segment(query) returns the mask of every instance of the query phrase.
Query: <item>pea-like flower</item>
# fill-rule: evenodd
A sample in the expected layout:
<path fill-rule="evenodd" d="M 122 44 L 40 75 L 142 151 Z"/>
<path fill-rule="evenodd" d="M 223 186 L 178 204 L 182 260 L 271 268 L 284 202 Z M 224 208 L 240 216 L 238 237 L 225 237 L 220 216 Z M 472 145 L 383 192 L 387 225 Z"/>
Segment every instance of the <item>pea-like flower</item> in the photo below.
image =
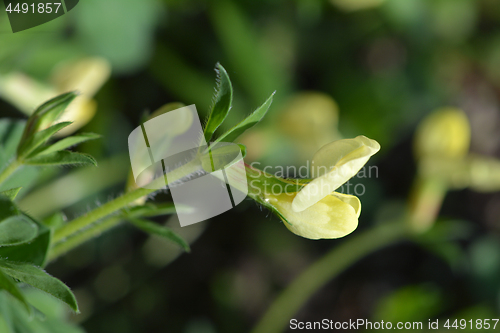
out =
<path fill-rule="evenodd" d="M 313 175 L 318 177 L 312 180 L 282 179 L 251 168 L 247 168 L 250 196 L 270 209 L 280 217 L 288 229 L 299 236 L 311 239 L 328 239 L 344 237 L 356 229 L 361 210 L 360 200 L 356 196 L 334 192 L 341 186 L 354 176 L 366 164 L 370 157 L 380 150 L 380 145 L 375 141 L 363 136 L 359 136 L 353 139 L 338 140 L 324 146 L 316 153 L 313 159 Z M 276 193 L 276 188 L 282 189 L 281 193 Z"/>

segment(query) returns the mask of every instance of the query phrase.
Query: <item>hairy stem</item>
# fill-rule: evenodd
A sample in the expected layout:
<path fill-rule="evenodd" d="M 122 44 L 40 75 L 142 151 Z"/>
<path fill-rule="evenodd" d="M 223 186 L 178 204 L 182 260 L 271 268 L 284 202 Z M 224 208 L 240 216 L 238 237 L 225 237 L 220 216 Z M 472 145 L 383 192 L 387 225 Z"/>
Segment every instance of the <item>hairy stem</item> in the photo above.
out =
<path fill-rule="evenodd" d="M 73 234 L 76 233 L 92 224 L 100 219 L 105 217 L 123 208 L 134 201 L 155 191 L 155 190 L 140 188 L 127 193 L 115 199 L 110 201 L 103 205 L 93 210 L 88 213 L 77 218 L 64 225 L 55 231 L 52 241 L 54 244 L 62 241 Z"/>
<path fill-rule="evenodd" d="M 50 250 L 48 257 L 48 262 L 52 261 L 62 255 L 81 245 L 86 242 L 100 235 L 104 232 L 109 230 L 118 225 L 124 220 L 122 216 L 112 216 L 92 225 L 86 229 L 69 238 L 65 241 L 55 244 Z"/>
<path fill-rule="evenodd" d="M 337 276 L 347 268 L 365 256 L 371 253 L 406 237 L 408 233 L 407 226 L 401 222 L 393 222 L 379 225 L 360 233 L 355 234 L 343 243 L 333 249 L 309 267 L 296 278 L 278 297 L 272 304 L 265 314 L 252 331 L 254 333 L 266 333 L 283 332 L 289 321 L 294 315 L 308 299 L 329 281 Z"/>
<path fill-rule="evenodd" d="M 56 230 L 52 239 L 52 243 L 54 244 L 70 240 L 65 238 L 67 238 L 74 234 L 84 230 L 97 221 L 125 207 L 140 198 L 148 195 L 158 190 L 159 189 L 151 189 L 139 188 L 129 192 L 128 192 L 117 198 L 108 202 L 84 215 L 77 218 L 62 226 Z M 176 181 L 189 175 L 200 169 L 200 164 L 196 159 L 191 162 L 186 164 L 182 167 L 174 170 L 166 175 L 170 183 L 171 182 Z M 161 177 L 155 181 L 163 181 L 162 177 Z M 154 188 L 156 186 L 150 186 Z"/>
<path fill-rule="evenodd" d="M 9 177 L 23 164 L 16 159 L 15 159 L 4 169 L 0 172 L 0 184 L 1 184 L 9 178 Z"/>

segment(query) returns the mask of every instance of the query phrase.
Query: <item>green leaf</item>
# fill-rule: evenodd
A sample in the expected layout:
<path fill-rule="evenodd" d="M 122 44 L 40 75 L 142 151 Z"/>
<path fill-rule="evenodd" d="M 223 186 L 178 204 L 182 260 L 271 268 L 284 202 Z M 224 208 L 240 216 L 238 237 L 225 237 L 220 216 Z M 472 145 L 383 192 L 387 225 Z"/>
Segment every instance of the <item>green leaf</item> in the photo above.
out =
<path fill-rule="evenodd" d="M 136 218 L 129 218 L 128 220 L 135 226 L 141 230 L 147 233 L 160 236 L 169 240 L 177 244 L 183 248 L 186 252 L 190 252 L 190 248 L 188 244 L 185 240 L 170 229 L 170 228 L 156 224 L 147 220 Z"/>
<path fill-rule="evenodd" d="M 246 154 L 246 148 L 244 145 L 240 145 L 232 143 L 221 142 L 211 144 L 208 149 L 205 150 L 204 154 L 201 155 L 200 159 L 202 167 L 205 171 L 210 172 L 227 168 L 240 161 L 239 157 L 241 153 L 243 159 Z"/>
<path fill-rule="evenodd" d="M 12 311 L 11 307 L 18 307 L 19 312 L 24 312 L 25 316 L 29 318 L 29 316 L 26 312 L 24 305 L 19 302 L 5 292 L 0 291 L 0 332 L 11 333 L 15 332 L 14 325 L 14 320 Z"/>
<path fill-rule="evenodd" d="M 97 139 L 101 137 L 100 135 L 92 133 L 84 133 L 79 135 L 67 137 L 43 149 L 37 153 L 37 156 L 43 155 L 60 151 L 87 141 Z"/>
<path fill-rule="evenodd" d="M 27 243 L 20 244 L 20 245 L 0 247 L 0 258 L 8 259 L 13 261 L 28 262 L 40 266 L 44 264 L 49 247 L 51 234 L 49 229 L 28 215 L 20 212 L 16 205 L 5 197 L 0 196 L 0 221 L 14 217 L 22 216 L 23 220 L 28 220 L 37 226 L 38 233 L 34 239 Z"/>
<path fill-rule="evenodd" d="M 0 169 L 3 169 L 6 163 L 10 161 L 15 157 L 15 153 L 23 133 L 25 127 L 26 121 L 22 120 L 0 119 Z"/>
<path fill-rule="evenodd" d="M 1 221 L 0 224 L 0 246 L 10 246 L 22 244 L 27 242 L 33 239 L 37 236 L 38 232 L 38 226 L 26 217 L 22 215 L 15 215 Z"/>
<path fill-rule="evenodd" d="M 272 102 L 275 91 L 273 93 L 264 103 L 264 104 L 257 109 L 251 114 L 246 118 L 238 124 L 218 138 L 215 142 L 233 142 L 244 132 L 255 125 L 264 117 L 270 106 Z"/>
<path fill-rule="evenodd" d="M 56 278 L 51 276 L 41 269 L 29 264 L 21 263 L 16 263 L 2 259 L 0 262 L 0 269 L 6 274 L 17 280 L 23 282 L 48 293 L 69 305 L 75 312 L 79 311 L 75 296 L 65 284 Z"/>
<path fill-rule="evenodd" d="M 0 171 L 5 168 L 7 163 L 12 161 L 15 157 L 17 149 L 27 121 L 23 120 L 8 119 L 4 119 L 0 119 Z M 39 174 L 41 170 L 35 167 L 24 167 L 18 169 L 6 180 L 0 185 L 0 192 L 21 186 L 23 187 L 23 192 L 31 187 Z"/>
<path fill-rule="evenodd" d="M 5 196 L 11 200 L 14 200 L 19 192 L 22 188 L 23 187 L 16 187 L 18 188 L 14 188 L 1 192 L 0 191 L 0 195 L 4 195 Z"/>
<path fill-rule="evenodd" d="M 0 221 L 1 221 L 10 217 L 13 216 L 19 215 L 20 213 L 19 209 L 17 207 L 8 197 L 4 196 L 0 196 Z"/>
<path fill-rule="evenodd" d="M 0 269 L 0 288 L 5 290 L 11 295 L 19 301 L 26 309 L 31 316 L 32 313 L 32 308 L 27 301 L 24 296 L 21 292 L 16 283 L 13 279 L 8 276 Z"/>
<path fill-rule="evenodd" d="M 247 152 L 246 146 L 242 144 L 238 144 L 238 145 L 240 148 L 242 155 L 243 159 L 244 157 L 245 159 Z"/>
<path fill-rule="evenodd" d="M 51 229 L 54 229 L 59 227 L 63 225 L 66 221 L 65 216 L 62 212 L 57 212 L 49 216 L 42 221 L 44 225 Z"/>
<path fill-rule="evenodd" d="M 46 102 L 37 108 L 33 114 L 28 119 L 21 140 L 18 150 L 18 155 L 22 155 L 22 150 L 26 143 L 32 139 L 35 133 L 48 127 L 58 118 L 67 107 L 78 95 L 74 92 L 70 92 L 58 96 Z"/>
<path fill-rule="evenodd" d="M 173 214 L 180 210 L 180 211 L 185 212 L 190 212 L 192 208 L 185 206 L 177 205 L 177 207 L 172 203 L 163 203 L 159 204 L 155 203 L 147 203 L 140 206 L 135 206 L 128 209 L 124 212 L 125 217 L 133 218 L 142 217 L 150 217 L 164 215 Z"/>
<path fill-rule="evenodd" d="M 85 165 L 92 165 L 97 166 L 97 162 L 92 156 L 85 154 L 73 152 L 65 151 L 61 151 L 30 158 L 24 161 L 25 164 L 32 165 L 42 166 L 57 165 L 72 165 L 76 164 Z"/>
<path fill-rule="evenodd" d="M 51 236 L 50 230 L 48 228 L 32 219 L 32 221 L 38 225 L 38 235 L 32 241 L 20 245 L 4 247 L 0 247 L 0 258 L 2 258 L 17 262 L 29 263 L 38 266 L 44 266 L 49 248 L 50 244 Z"/>
<path fill-rule="evenodd" d="M 35 156 L 37 152 L 36 149 L 44 144 L 54 135 L 63 128 L 69 126 L 72 122 L 62 122 L 49 127 L 49 128 L 43 130 L 35 133 L 31 137 L 26 139 L 20 146 L 18 150 L 18 156 L 22 158 L 25 157 L 31 157 Z"/>
<path fill-rule="evenodd" d="M 219 63 L 216 64 L 217 80 L 217 86 L 212 105 L 209 112 L 209 117 L 204 130 L 204 134 L 206 142 L 209 143 L 214 133 L 223 122 L 227 116 L 230 110 L 232 105 L 233 91 L 230 79 L 224 67 Z"/>
<path fill-rule="evenodd" d="M 67 314 L 66 305 L 50 295 L 35 288 L 26 288 L 21 291 L 26 299 L 34 310 L 34 316 L 27 313 L 20 303 L 9 296 L 5 292 L 0 293 L 0 332 L 5 333 L 84 333 L 84 331 L 68 321 Z"/>

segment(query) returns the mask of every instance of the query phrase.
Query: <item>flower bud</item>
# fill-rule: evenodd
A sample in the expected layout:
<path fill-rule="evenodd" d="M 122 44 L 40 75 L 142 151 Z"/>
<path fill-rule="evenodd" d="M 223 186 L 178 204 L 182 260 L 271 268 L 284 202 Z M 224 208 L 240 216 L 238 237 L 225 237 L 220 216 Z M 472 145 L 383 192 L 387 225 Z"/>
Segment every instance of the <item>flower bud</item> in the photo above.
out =
<path fill-rule="evenodd" d="M 417 129 L 415 140 L 415 154 L 418 159 L 431 156 L 442 158 L 462 158 L 468 153 L 470 142 L 471 133 L 469 122 L 464 112 L 456 108 L 449 107 L 438 109 L 425 118 Z"/>

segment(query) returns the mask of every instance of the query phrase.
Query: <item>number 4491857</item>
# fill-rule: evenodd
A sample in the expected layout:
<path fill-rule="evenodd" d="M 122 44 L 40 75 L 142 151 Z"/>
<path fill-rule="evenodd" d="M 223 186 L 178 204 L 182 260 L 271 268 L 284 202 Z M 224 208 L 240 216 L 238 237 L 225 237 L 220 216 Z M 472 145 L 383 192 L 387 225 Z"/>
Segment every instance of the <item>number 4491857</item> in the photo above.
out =
<path fill-rule="evenodd" d="M 448 329 L 465 329 L 470 328 L 471 330 L 476 329 L 478 330 L 483 329 L 495 329 L 500 319 L 479 319 L 475 320 L 457 319 L 452 322 L 448 319 L 443 326 Z"/>
<path fill-rule="evenodd" d="M 57 13 L 60 8 L 61 3 L 38 3 L 37 5 L 33 4 L 23 3 L 22 4 L 18 3 L 13 9 L 10 2 L 6 9 L 6 11 L 10 13 L 14 12 L 19 13 L 38 13 L 42 14 L 45 13 L 49 14 L 55 12 L 53 13 Z"/>

